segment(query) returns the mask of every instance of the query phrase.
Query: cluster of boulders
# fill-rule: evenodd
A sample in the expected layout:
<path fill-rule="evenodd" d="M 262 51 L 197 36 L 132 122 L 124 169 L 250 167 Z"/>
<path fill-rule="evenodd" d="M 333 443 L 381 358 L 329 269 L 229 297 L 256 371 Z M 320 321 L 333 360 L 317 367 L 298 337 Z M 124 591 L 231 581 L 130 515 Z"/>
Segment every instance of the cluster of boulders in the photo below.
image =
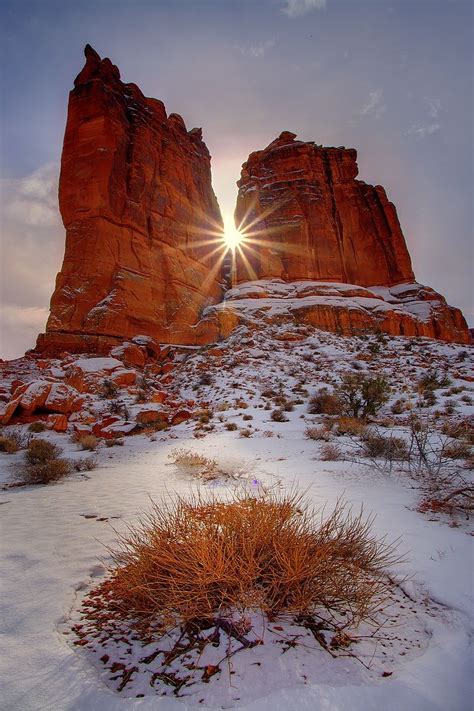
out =
<path fill-rule="evenodd" d="M 174 354 L 168 346 L 163 348 L 149 336 L 138 336 L 113 348 L 108 356 L 100 357 L 63 353 L 59 359 L 44 359 L 32 353 L 21 359 L 0 364 L 2 379 L 0 387 L 0 425 L 42 422 L 49 428 L 59 432 L 73 430 L 80 434 L 91 434 L 108 440 L 150 427 L 158 429 L 182 423 L 192 417 L 193 401 L 180 401 L 168 391 L 168 386 L 173 382 Z"/>

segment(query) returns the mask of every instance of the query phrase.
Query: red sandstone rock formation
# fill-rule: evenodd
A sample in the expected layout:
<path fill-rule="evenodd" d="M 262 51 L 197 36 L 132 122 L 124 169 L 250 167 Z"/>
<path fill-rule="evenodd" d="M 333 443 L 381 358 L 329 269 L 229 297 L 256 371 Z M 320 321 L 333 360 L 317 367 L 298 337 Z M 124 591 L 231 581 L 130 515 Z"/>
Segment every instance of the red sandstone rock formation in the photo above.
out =
<path fill-rule="evenodd" d="M 309 325 L 324 330 L 347 335 L 377 332 L 414 337 L 422 336 L 461 343 L 470 343 L 471 339 L 461 310 L 448 306 L 443 297 L 428 287 L 416 283 L 385 287 L 362 288 L 356 285 L 307 281 L 287 282 L 278 279 L 244 283 L 227 292 L 225 302 L 211 307 L 210 312 L 218 322 L 220 337 L 225 339 L 240 324 L 244 323 L 256 328 L 265 328 L 269 325 L 281 323 L 291 325 Z"/>
<path fill-rule="evenodd" d="M 137 334 L 145 334 L 168 343 L 198 343 L 212 340 L 205 323 L 197 326 L 203 306 L 221 299 L 220 259 L 209 240 L 222 223 L 220 212 L 211 184 L 210 157 L 200 129 L 186 130 L 183 119 L 177 114 L 167 115 L 162 101 L 145 97 L 136 85 L 122 83 L 118 69 L 107 58 L 103 59 L 88 45 L 85 50 L 86 64 L 76 79 L 69 98 L 68 116 L 62 156 L 59 195 L 60 210 L 67 233 L 64 262 L 56 281 L 46 333 L 39 336 L 37 350 L 49 356 L 65 350 L 107 353 L 110 346 Z"/>
<path fill-rule="evenodd" d="M 358 172 L 355 149 L 324 148 L 313 143 L 295 140 L 295 134 L 285 131 L 265 149 L 251 154 L 242 169 L 235 215 L 236 223 L 245 234 L 245 242 L 236 255 L 232 276 L 234 284 L 274 279 L 288 283 L 306 280 L 354 285 L 351 292 L 345 289 L 341 292 L 322 285 L 317 299 L 297 307 L 287 300 L 283 306 L 289 318 L 325 329 L 347 334 L 376 329 L 395 335 L 422 336 L 467 343 L 471 340 L 464 317 L 459 310 L 449 306 L 441 295 L 416 283 L 409 255 L 395 209 L 381 186 L 372 186 L 356 179 Z M 279 297 L 274 284 L 269 293 L 260 285 L 243 293 L 237 291 L 233 299 L 245 298 L 247 302 L 240 307 L 237 301 L 224 311 L 218 307 L 213 310 L 219 321 L 221 335 L 230 332 L 246 313 L 259 309 L 258 302 L 250 303 L 248 299 Z M 384 287 L 386 294 L 356 293 L 358 287 Z M 282 304 L 280 298 L 277 309 L 281 318 Z"/>
<path fill-rule="evenodd" d="M 237 253 L 231 274 L 234 284 L 276 278 L 274 285 L 257 285 L 228 293 L 222 304 L 221 280 L 229 265 L 219 248 L 222 220 L 211 185 L 210 158 L 199 129 L 186 130 L 183 120 L 176 113 L 168 116 L 161 101 L 144 97 L 137 85 L 122 83 L 117 67 L 86 46 L 86 63 L 71 92 L 63 151 L 59 195 L 61 213 L 67 233 L 63 267 L 58 276 L 46 333 L 39 336 L 36 351 L 50 357 L 66 351 L 108 354 L 121 358 L 127 365 L 142 367 L 147 357 L 159 357 L 159 343 L 203 344 L 226 338 L 239 323 L 250 319 L 263 325 L 276 317 L 346 334 L 377 329 L 395 335 L 419 335 L 467 343 L 471 340 L 461 312 L 448 306 L 441 295 L 415 283 L 411 263 L 395 209 L 382 189 L 357 180 L 356 150 L 324 147 L 296 140 L 296 135 L 285 131 L 265 149 L 251 154 L 243 166 L 235 218 L 247 232 L 247 244 Z M 283 293 L 278 280 L 284 285 L 305 281 L 310 289 L 295 287 L 295 294 Z M 117 371 L 118 385 L 132 384 L 130 371 Z M 170 363 L 151 366 L 162 375 L 172 367 Z M 77 374 L 76 388 L 88 392 L 83 376 Z M 383 290 L 365 291 L 362 287 L 377 287 Z M 163 348 L 159 362 L 167 356 Z"/>
<path fill-rule="evenodd" d="M 347 283 L 364 286 L 381 285 L 390 286 L 398 283 L 414 281 L 410 258 L 394 207 L 381 186 L 374 187 L 356 179 L 358 172 L 355 149 L 324 148 L 313 143 L 295 140 L 295 134 L 285 131 L 264 150 L 252 153 L 242 168 L 236 211 L 236 222 L 249 231 L 248 241 L 253 249 L 245 251 L 246 259 L 238 259 L 235 277 L 236 282 L 276 277 L 289 281 L 305 279 Z"/>

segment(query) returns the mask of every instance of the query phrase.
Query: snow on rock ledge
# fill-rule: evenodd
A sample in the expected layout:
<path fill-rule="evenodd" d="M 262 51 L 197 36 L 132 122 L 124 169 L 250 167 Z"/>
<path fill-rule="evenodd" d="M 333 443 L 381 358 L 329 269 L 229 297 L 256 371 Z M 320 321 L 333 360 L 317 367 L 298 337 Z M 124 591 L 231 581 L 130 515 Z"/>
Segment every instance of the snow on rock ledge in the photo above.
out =
<path fill-rule="evenodd" d="M 367 288 L 358 285 L 332 282 L 299 281 L 287 282 L 280 279 L 250 281 L 237 285 L 226 293 L 224 302 L 208 308 L 205 312 L 206 318 L 215 317 L 219 322 L 221 337 L 225 338 L 239 323 L 256 320 L 266 322 L 289 320 L 345 335 L 378 330 L 393 335 L 422 336 L 454 342 L 469 343 L 470 338 L 464 318 L 459 310 L 448 305 L 442 296 L 430 288 L 414 282 L 389 287 L 379 286 Z"/>

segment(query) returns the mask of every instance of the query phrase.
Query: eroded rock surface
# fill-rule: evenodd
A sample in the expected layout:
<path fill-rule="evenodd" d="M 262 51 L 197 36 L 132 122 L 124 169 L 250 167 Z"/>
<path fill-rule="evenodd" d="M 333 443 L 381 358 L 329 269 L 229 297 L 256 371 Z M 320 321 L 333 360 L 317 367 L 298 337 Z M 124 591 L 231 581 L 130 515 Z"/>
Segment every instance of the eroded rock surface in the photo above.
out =
<path fill-rule="evenodd" d="M 213 339 L 205 324 L 196 327 L 203 307 L 221 299 L 221 260 L 215 252 L 215 234 L 223 224 L 211 183 L 210 156 L 199 129 L 186 130 L 183 119 L 175 113 L 168 116 L 162 101 L 145 97 L 136 85 L 122 83 L 118 68 L 108 59 L 103 59 L 88 45 L 85 50 L 86 64 L 76 79 L 69 98 L 68 116 L 62 156 L 59 195 L 60 210 L 66 230 L 66 247 L 63 265 L 56 282 L 46 333 L 40 335 L 37 347 L 43 354 L 54 355 L 62 351 L 107 353 L 112 345 L 140 333 L 171 343 L 202 343 Z"/>
<path fill-rule="evenodd" d="M 249 231 L 249 241 L 252 247 L 244 259 L 238 260 L 235 278 L 239 282 L 256 279 L 281 278 L 287 281 L 306 279 L 355 284 L 363 286 L 383 285 L 388 286 L 414 280 L 411 262 L 394 205 L 388 201 L 385 191 L 381 186 L 374 187 L 356 179 L 358 172 L 356 150 L 341 148 L 324 148 L 313 143 L 296 140 L 295 134 L 285 131 L 265 149 L 251 154 L 242 168 L 236 211 L 236 221 Z"/>

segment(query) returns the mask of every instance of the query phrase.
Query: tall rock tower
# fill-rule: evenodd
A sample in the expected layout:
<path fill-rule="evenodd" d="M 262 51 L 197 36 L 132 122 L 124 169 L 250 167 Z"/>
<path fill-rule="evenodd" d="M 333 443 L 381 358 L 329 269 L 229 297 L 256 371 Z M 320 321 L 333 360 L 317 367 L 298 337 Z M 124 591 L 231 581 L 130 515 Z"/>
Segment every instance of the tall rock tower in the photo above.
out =
<path fill-rule="evenodd" d="M 71 91 L 61 164 L 59 203 L 66 234 L 66 245 L 63 266 L 57 277 L 46 333 L 39 336 L 36 350 L 49 354 L 66 350 L 104 352 L 115 342 L 142 333 L 168 343 L 199 343 L 209 341 L 204 323 L 196 327 L 204 307 L 221 299 L 221 255 L 216 248 L 223 222 L 211 183 L 210 156 L 199 128 L 187 131 L 183 119 L 177 114 L 167 115 L 162 101 L 145 97 L 136 85 L 122 83 L 118 68 L 87 45 L 85 49 L 86 62 Z"/>

